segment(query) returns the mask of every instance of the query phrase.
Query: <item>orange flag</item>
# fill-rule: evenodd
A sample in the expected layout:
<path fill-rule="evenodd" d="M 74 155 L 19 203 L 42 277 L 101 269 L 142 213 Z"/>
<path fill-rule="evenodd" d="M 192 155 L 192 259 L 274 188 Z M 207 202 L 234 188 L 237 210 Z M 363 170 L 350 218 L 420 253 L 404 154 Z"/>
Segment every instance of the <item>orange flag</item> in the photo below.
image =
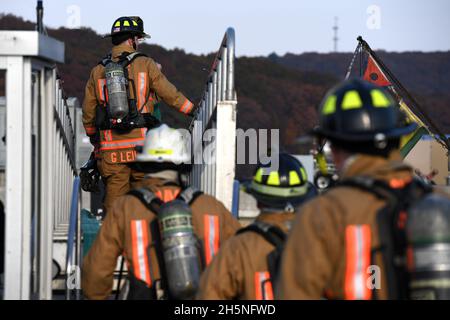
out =
<path fill-rule="evenodd" d="M 391 84 L 379 67 L 374 59 L 369 55 L 367 67 L 364 74 L 363 79 L 365 80 L 373 83 L 380 86 L 390 86 Z"/>

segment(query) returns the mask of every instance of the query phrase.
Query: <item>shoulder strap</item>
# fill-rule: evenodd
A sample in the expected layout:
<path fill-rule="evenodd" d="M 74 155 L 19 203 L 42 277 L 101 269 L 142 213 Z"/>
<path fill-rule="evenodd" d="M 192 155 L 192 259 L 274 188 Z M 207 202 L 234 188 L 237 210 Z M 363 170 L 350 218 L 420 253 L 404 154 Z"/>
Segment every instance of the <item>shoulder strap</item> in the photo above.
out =
<path fill-rule="evenodd" d="M 403 188 L 397 189 L 392 188 L 389 184 L 384 181 L 375 179 L 368 176 L 358 176 L 342 180 L 337 183 L 334 187 L 343 186 L 354 187 L 373 194 L 379 198 L 387 200 L 391 204 L 400 200 L 406 203 L 411 203 L 426 194 L 432 191 L 432 187 L 427 185 L 418 179 L 414 179 Z M 405 194 L 409 196 L 405 198 Z"/>
<path fill-rule="evenodd" d="M 246 227 L 239 230 L 236 234 L 241 234 L 247 232 L 254 232 L 260 235 L 267 241 L 273 245 L 277 248 L 282 247 L 287 237 L 286 233 L 283 232 L 279 227 L 260 221 L 255 221 L 255 222 Z"/>
<path fill-rule="evenodd" d="M 244 228 L 239 230 L 236 234 L 240 234 L 246 232 L 254 232 L 258 234 L 264 238 L 268 242 L 275 246 L 275 249 L 268 253 L 266 259 L 271 280 L 272 284 L 276 283 L 279 275 L 279 268 L 280 264 L 281 256 L 283 249 L 287 236 L 281 229 L 273 225 L 259 221 L 257 221 Z"/>
<path fill-rule="evenodd" d="M 191 205 L 199 196 L 203 194 L 203 192 L 198 189 L 194 187 L 191 186 L 181 191 L 179 195 L 178 194 L 177 199 L 183 200 L 185 202 L 189 205 Z"/>
<path fill-rule="evenodd" d="M 111 53 L 109 53 L 109 54 L 102 58 L 103 59 L 99 61 L 98 64 L 100 64 L 104 66 L 106 66 L 111 60 L 112 62 L 111 58 L 112 59 Z"/>
<path fill-rule="evenodd" d="M 119 62 L 124 68 L 129 65 L 132 61 L 138 57 L 143 56 L 147 57 L 147 55 L 143 53 L 137 51 L 129 54 L 124 53 L 119 59 Z M 98 64 L 105 66 L 110 62 L 112 61 L 112 57 L 111 53 L 110 53 L 100 60 Z"/>
<path fill-rule="evenodd" d="M 383 181 L 374 179 L 374 178 L 367 176 L 358 176 L 356 177 L 348 178 L 341 181 L 336 184 L 335 187 L 344 186 L 350 187 L 354 187 L 359 189 L 373 194 L 377 197 L 383 199 L 389 200 L 393 195 L 392 189 Z"/>
<path fill-rule="evenodd" d="M 125 68 L 130 64 L 137 58 L 143 56 L 147 57 L 147 55 L 143 53 L 137 51 L 129 54 L 122 54 L 122 55 L 119 59 L 119 63 L 121 64 L 123 68 Z"/>
<path fill-rule="evenodd" d="M 158 214 L 158 209 L 156 209 L 164 203 L 150 190 L 146 188 L 138 188 L 140 189 L 135 189 L 128 192 L 127 194 L 131 195 L 137 198 L 150 210 L 156 214 Z"/>

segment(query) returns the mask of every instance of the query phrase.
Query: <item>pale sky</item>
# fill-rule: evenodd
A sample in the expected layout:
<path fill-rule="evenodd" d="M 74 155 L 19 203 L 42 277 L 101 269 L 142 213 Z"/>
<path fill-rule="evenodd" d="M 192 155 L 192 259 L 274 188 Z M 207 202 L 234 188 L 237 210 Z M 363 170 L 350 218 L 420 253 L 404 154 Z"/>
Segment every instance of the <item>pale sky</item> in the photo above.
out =
<path fill-rule="evenodd" d="M 450 0 L 255 0 L 164 0 L 160 1 L 146 0 L 110 0 L 106 1 L 82 0 L 44 0 L 44 21 L 47 26 L 54 27 L 64 26 L 68 27 L 87 26 L 101 33 L 108 33 L 112 23 L 117 17 L 125 15 L 139 15 L 144 19 L 145 29 L 153 37 L 147 42 L 158 44 L 168 49 L 179 47 L 190 53 L 209 53 L 217 50 L 225 30 L 230 26 L 234 27 L 236 32 L 236 54 L 249 56 L 267 55 L 273 52 L 277 54 L 311 52 L 328 52 L 333 50 L 333 32 L 334 16 L 339 18 L 339 38 L 338 51 L 352 52 L 357 44 L 356 37 L 361 34 L 374 49 L 384 49 L 390 51 L 450 51 Z M 14 14 L 35 22 L 36 0 L 0 0 L 0 12 Z"/>

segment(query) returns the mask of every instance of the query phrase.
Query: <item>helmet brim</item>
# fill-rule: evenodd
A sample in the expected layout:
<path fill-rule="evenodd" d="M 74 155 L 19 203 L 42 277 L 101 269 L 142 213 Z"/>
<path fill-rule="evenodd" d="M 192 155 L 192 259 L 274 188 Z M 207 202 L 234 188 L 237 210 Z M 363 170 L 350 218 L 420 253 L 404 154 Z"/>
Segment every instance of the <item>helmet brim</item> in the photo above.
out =
<path fill-rule="evenodd" d="M 285 197 L 277 197 L 264 194 L 258 192 L 252 188 L 250 183 L 245 187 L 244 191 L 249 194 L 253 196 L 257 201 L 259 205 L 263 207 L 284 210 L 288 204 L 295 208 L 299 206 L 308 200 L 316 196 L 317 192 L 316 188 L 308 181 L 307 192 L 301 196 Z"/>
<path fill-rule="evenodd" d="M 412 133 L 417 127 L 417 123 L 411 123 L 406 126 L 399 128 L 395 128 L 391 130 L 381 132 L 366 133 L 368 132 L 362 133 L 355 132 L 351 133 L 340 133 L 323 129 L 318 127 L 313 129 L 308 133 L 311 135 L 322 138 L 326 138 L 332 140 L 350 141 L 357 142 L 372 141 L 378 133 L 383 134 L 387 139 L 396 138 Z"/>
<path fill-rule="evenodd" d="M 152 37 L 148 34 L 144 33 L 133 33 L 129 31 L 121 31 L 123 32 L 118 32 L 111 34 L 107 34 L 102 37 L 103 39 L 110 38 L 113 36 L 118 35 L 124 34 L 127 33 L 135 34 L 142 38 L 146 39 L 150 39 Z"/>

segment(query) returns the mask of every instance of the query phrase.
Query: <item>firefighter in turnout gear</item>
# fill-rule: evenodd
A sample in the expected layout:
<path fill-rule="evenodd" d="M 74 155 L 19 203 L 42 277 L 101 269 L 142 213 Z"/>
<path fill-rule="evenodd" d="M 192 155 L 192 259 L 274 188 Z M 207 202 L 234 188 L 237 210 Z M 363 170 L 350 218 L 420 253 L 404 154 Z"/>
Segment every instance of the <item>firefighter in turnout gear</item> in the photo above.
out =
<path fill-rule="evenodd" d="M 427 227 L 423 222 L 423 215 L 414 213 L 413 204 L 425 198 L 425 203 L 439 203 L 443 198 L 445 203 L 449 199 L 444 195 L 437 201 L 427 198 L 436 194 L 413 176 L 413 169 L 402 161 L 399 151 L 400 137 L 413 131 L 416 124 L 407 124 L 404 116 L 389 94 L 382 88 L 358 79 L 345 81 L 329 91 L 320 106 L 320 124 L 313 132 L 319 139 L 326 139 L 330 142 L 334 161 L 341 179 L 336 186 L 302 206 L 297 215 L 283 252 L 280 277 L 275 290 L 277 299 L 318 299 L 323 297 L 331 299 L 411 299 L 411 285 L 407 283 L 419 273 L 409 273 L 415 268 L 416 248 L 407 246 L 419 237 L 412 237 L 409 231 L 417 229 L 418 220 L 422 229 L 437 225 L 430 221 L 446 221 L 438 216 L 443 212 L 442 207 L 437 206 Z M 436 249 L 434 245 L 424 246 L 419 250 Z M 433 251 L 440 255 L 444 252 Z M 447 233 L 450 225 L 447 221 Z M 409 219 L 412 212 L 414 219 Z"/>
<path fill-rule="evenodd" d="M 84 259 L 82 273 L 82 284 L 83 294 L 90 299 L 105 299 L 112 293 L 113 277 L 119 255 L 123 255 L 127 262 L 129 281 L 129 290 L 128 299 L 186 298 L 195 293 L 191 290 L 198 282 L 201 269 L 208 265 L 224 241 L 234 235 L 240 226 L 238 222 L 224 206 L 221 202 L 210 196 L 202 193 L 192 187 L 182 188 L 181 176 L 188 168 L 187 164 L 190 160 L 187 143 L 180 131 L 162 125 L 149 131 L 142 151 L 138 154 L 133 168 L 146 175 L 138 186 L 127 194 L 118 198 L 104 220 L 96 240 Z"/>
<path fill-rule="evenodd" d="M 143 173 L 135 171 L 127 165 L 136 158 L 135 147 L 143 145 L 147 129 L 155 125 L 157 121 L 152 117 L 156 103 L 161 99 L 184 114 L 191 114 L 193 110 L 193 104 L 168 81 L 154 60 L 137 51 L 139 42 L 144 38 L 149 37 L 144 31 L 143 22 L 139 17 L 120 17 L 113 24 L 110 35 L 113 45 L 111 53 L 92 69 L 89 80 L 86 85 L 83 107 L 83 124 L 87 134 L 98 153 L 97 158 L 99 159 L 98 168 L 102 177 L 106 184 L 106 193 L 104 201 L 104 208 L 109 211 L 114 200 L 129 191 L 132 184 L 143 178 Z"/>
<path fill-rule="evenodd" d="M 307 200 L 316 195 L 315 187 L 308 181 L 305 169 L 297 159 L 287 154 L 279 154 L 278 163 L 257 166 L 253 179 L 247 191 L 255 197 L 261 212 L 254 223 L 238 231 L 238 233 L 224 244 L 202 276 L 200 289 L 197 296 L 198 299 L 208 299 L 273 300 L 272 278 L 276 277 L 279 257 L 286 235 L 289 230 L 295 214 L 294 211 Z"/>

